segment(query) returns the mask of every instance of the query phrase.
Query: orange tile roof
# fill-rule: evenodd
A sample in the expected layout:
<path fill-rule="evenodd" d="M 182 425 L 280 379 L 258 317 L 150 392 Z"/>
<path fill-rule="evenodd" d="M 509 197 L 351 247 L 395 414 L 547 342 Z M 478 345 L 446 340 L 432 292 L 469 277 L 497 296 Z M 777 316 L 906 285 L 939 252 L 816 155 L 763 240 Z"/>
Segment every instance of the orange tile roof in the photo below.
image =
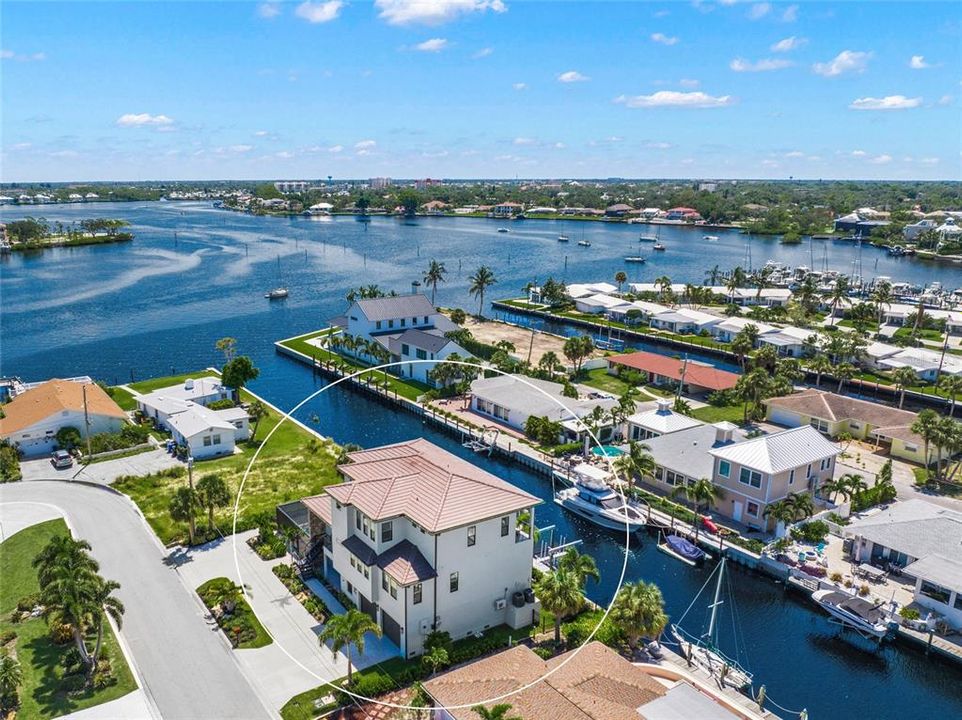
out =
<path fill-rule="evenodd" d="M 680 380 L 683 361 L 677 358 L 641 351 L 606 358 L 610 364 L 615 364 L 663 376 L 675 380 Z M 722 390 L 734 387 L 739 378 L 738 374 L 726 371 L 710 366 L 689 361 L 685 373 L 685 383 L 715 390 Z"/>
<path fill-rule="evenodd" d="M 332 524 L 332 516 L 330 496 L 325 493 L 319 495 L 305 498 L 304 497 L 301 501 L 308 509 L 322 520 L 329 526 Z"/>
<path fill-rule="evenodd" d="M 4 417 L 0 421 L 0 436 L 7 436 L 29 427 L 57 413 L 67 410 L 83 412 L 84 408 L 83 389 L 86 385 L 86 393 L 88 414 L 113 417 L 126 420 L 127 415 L 107 394 L 99 385 L 66 380 L 53 379 L 18 395 L 10 402 L 3 406 Z"/>
<path fill-rule="evenodd" d="M 403 515 L 430 532 L 438 532 L 540 504 L 541 500 L 423 439 L 410 441 L 349 454 L 350 462 L 337 468 L 350 482 L 327 487 L 327 493 L 343 504 L 353 505 L 375 521 Z"/>

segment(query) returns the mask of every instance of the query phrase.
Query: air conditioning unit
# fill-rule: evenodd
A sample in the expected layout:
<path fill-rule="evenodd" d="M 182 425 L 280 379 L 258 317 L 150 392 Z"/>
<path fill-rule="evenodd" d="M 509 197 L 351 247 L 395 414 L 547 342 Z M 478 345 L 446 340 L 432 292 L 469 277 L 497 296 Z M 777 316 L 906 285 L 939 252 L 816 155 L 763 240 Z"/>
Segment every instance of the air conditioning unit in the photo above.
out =
<path fill-rule="evenodd" d="M 506 600 L 503 598 L 499 598 L 494 601 L 494 606 L 496 610 L 504 610 L 506 606 Z"/>

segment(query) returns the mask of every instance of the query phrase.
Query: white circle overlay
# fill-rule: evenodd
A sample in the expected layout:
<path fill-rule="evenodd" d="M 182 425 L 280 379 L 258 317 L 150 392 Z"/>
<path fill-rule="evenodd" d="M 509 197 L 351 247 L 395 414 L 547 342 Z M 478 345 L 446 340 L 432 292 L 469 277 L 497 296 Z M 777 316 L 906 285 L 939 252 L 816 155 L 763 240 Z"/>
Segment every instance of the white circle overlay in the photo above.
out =
<path fill-rule="evenodd" d="M 397 366 L 417 364 L 437 364 L 444 363 L 475 368 L 483 372 L 492 371 L 504 376 L 508 376 L 539 392 L 575 417 L 597 446 L 602 445 L 591 428 L 560 400 L 528 380 L 525 376 L 505 372 L 497 368 L 467 361 L 425 360 L 405 360 L 368 367 L 340 377 L 309 395 L 287 412 L 260 443 L 244 472 L 235 501 L 232 528 L 232 546 L 236 571 L 242 592 L 247 593 L 237 552 L 237 522 L 240 502 L 247 478 L 262 449 L 266 446 L 274 432 L 305 404 L 341 383 L 359 376 Z M 618 583 L 601 619 L 581 645 L 571 652 L 565 660 L 538 678 L 516 689 L 491 698 L 481 699 L 465 704 L 446 706 L 446 709 L 469 709 L 479 705 L 497 703 L 526 690 L 549 677 L 574 659 L 593 638 L 611 611 L 625 578 L 632 533 L 626 521 L 624 556 Z M 388 702 L 363 696 L 323 678 L 303 664 L 272 636 L 275 643 L 288 658 L 305 671 L 317 678 L 322 685 L 326 685 L 359 701 L 372 703 L 396 709 L 422 709 L 415 706 Z M 613 475 L 617 476 L 612 459 L 606 452 L 602 457 Z M 619 486 L 616 491 L 621 498 L 623 508 L 629 502 Z"/>

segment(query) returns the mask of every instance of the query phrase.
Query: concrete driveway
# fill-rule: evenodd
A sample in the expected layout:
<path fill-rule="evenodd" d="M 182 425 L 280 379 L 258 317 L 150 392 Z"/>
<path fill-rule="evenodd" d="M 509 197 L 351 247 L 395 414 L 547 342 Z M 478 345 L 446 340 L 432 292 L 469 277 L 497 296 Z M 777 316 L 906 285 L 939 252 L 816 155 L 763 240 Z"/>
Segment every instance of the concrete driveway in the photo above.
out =
<path fill-rule="evenodd" d="M 75 535 L 88 540 L 105 576 L 122 584 L 118 594 L 125 606 L 122 637 L 128 647 L 148 702 L 164 720 L 220 720 L 277 717 L 246 679 L 225 637 L 206 622 L 206 610 L 192 589 L 186 586 L 176 568 L 166 562 L 167 554 L 129 499 L 108 489 L 73 483 L 36 481 L 0 485 L 0 524 L 16 527 L 19 515 L 39 513 L 37 507 L 53 507 L 65 515 Z"/>
<path fill-rule="evenodd" d="M 100 484 L 110 484 L 120 477 L 127 475 L 141 476 L 183 464 L 165 451 L 158 449 L 125 457 L 93 463 L 85 466 L 75 464 L 69 469 L 54 469 L 48 457 L 20 462 L 24 481 L 57 479 L 62 480 L 83 480 Z"/>

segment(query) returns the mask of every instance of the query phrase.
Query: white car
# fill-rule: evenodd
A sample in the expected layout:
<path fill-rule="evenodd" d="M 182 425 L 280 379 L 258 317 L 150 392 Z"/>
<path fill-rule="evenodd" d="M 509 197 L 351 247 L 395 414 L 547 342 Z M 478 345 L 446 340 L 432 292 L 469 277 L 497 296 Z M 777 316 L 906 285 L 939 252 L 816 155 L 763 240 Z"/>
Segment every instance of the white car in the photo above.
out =
<path fill-rule="evenodd" d="M 55 469 L 63 469 L 72 467 L 73 463 L 73 458 L 66 450 L 56 450 L 51 457 L 51 463 Z"/>

